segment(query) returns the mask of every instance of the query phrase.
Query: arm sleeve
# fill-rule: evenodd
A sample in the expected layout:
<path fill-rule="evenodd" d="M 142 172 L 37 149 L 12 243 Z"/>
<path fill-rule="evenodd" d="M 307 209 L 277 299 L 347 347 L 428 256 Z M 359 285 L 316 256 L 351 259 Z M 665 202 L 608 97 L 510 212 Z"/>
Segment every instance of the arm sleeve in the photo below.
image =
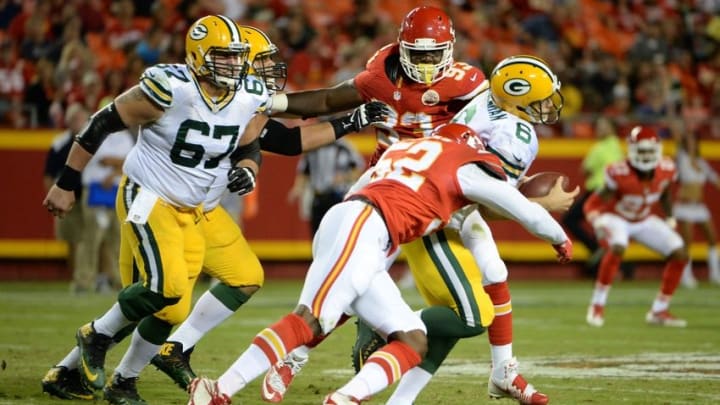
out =
<path fill-rule="evenodd" d="M 559 244 L 569 239 L 562 228 L 548 212 L 538 204 L 530 201 L 515 188 L 508 183 L 491 177 L 475 165 L 468 164 L 459 168 L 457 174 L 458 182 L 465 197 L 480 204 L 484 205 L 505 216 L 516 221 L 532 234 L 553 244 Z"/>
<path fill-rule="evenodd" d="M 289 128 L 282 123 L 273 119 L 269 119 L 265 125 L 260 136 L 260 146 L 261 150 L 275 153 L 287 156 L 295 156 L 302 153 L 302 144 L 301 129 L 298 127 Z"/>

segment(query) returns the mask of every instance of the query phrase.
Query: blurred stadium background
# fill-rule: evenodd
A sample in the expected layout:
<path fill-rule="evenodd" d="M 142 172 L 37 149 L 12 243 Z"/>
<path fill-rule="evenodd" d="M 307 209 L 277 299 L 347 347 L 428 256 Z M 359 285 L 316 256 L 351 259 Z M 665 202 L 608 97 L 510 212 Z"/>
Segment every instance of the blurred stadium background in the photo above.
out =
<path fill-rule="evenodd" d="M 674 154 L 678 121 L 701 140 L 702 155 L 720 172 L 720 0 L 497 0 L 477 1 L 349 0 L 319 1 L 279 0 L 0 0 L 0 257 L 0 404 L 56 403 L 40 393 L 39 379 L 70 345 L 75 328 L 113 301 L 112 295 L 67 295 L 70 272 L 65 266 L 66 245 L 54 239 L 53 220 L 42 206 L 44 157 L 54 136 L 65 130 L 64 111 L 72 102 L 81 102 L 93 111 L 134 83 L 147 65 L 183 62 L 185 30 L 192 21 L 205 14 L 220 13 L 265 30 L 289 62 L 289 91 L 332 85 L 355 75 L 377 48 L 396 39 L 399 22 L 408 10 L 421 3 L 444 7 L 454 20 L 457 36 L 455 58 L 488 69 L 510 54 L 529 53 L 545 58 L 560 77 L 566 102 L 561 123 L 551 127 L 537 127 L 541 140 L 540 155 L 532 171 L 559 171 L 567 174 L 574 185 L 583 183 L 579 164 L 595 139 L 594 124 L 598 116 L 612 117 L 622 136 L 632 124 L 654 125 L 664 137 L 666 154 Z M 553 250 L 511 223 L 496 223 L 493 228 L 503 256 L 509 261 L 517 326 L 515 344 L 526 374 L 557 403 L 718 404 L 719 290 L 704 283 L 698 290 L 678 292 L 673 305 L 692 325 L 682 331 L 647 327 L 641 319 L 655 291 L 662 266 L 651 252 L 632 246 L 627 257 L 636 262 L 635 279 L 654 279 L 616 285 L 605 328 L 591 328 L 582 321 L 592 286 L 581 269 L 589 253 L 578 247 L 573 265 L 555 265 Z M 293 304 L 311 254 L 308 224 L 299 219 L 297 206 L 285 203 L 298 159 L 266 155 L 257 193 L 257 212 L 244 218 L 244 232 L 265 265 L 270 283 L 237 315 L 219 327 L 198 348 L 195 366 L 198 371 L 217 377 L 259 329 L 287 311 Z M 462 341 L 419 402 L 440 404 L 465 403 L 468 397 L 484 403 L 488 356 L 485 337 Z M 293 403 L 317 403 L 324 393 L 347 379 L 353 328 L 339 330 L 298 380 Z M 153 403 L 182 404 L 186 397 L 154 370 L 145 372 L 139 389 Z M 691 246 L 698 278 L 705 280 L 706 246 L 699 240 Z M 368 157 L 375 144 L 370 132 L 348 137 Z M 720 191 L 708 188 L 706 200 L 720 228 Z M 256 384 L 243 397 L 243 403 L 258 404 Z M 420 307 L 421 301 L 413 290 L 404 290 L 410 303 Z M 110 354 L 108 364 L 116 364 L 124 346 Z M 388 396 L 387 391 L 373 402 L 378 403 Z"/>
<path fill-rule="evenodd" d="M 190 22 L 207 13 L 221 13 L 264 30 L 279 47 L 289 65 L 288 91 L 332 85 L 355 75 L 377 48 L 396 39 L 399 22 L 407 11 L 418 4 L 434 4 L 447 9 L 454 21 L 457 34 L 456 59 L 481 66 L 486 73 L 499 60 L 511 54 L 531 53 L 546 59 L 562 80 L 565 105 L 561 124 L 537 127 L 542 140 L 539 157 L 532 171 L 554 170 L 566 173 L 575 185 L 583 183 L 579 164 L 594 140 L 594 122 L 599 115 L 613 118 L 622 137 L 630 126 L 639 123 L 655 126 L 665 138 L 667 154 L 674 154 L 674 139 L 682 134 L 672 129 L 679 122 L 701 139 L 701 152 L 716 170 L 720 168 L 720 4 L 718 0 L 571 0 L 417 1 L 337 0 L 329 7 L 322 1 L 274 0 L 153 0 L 0 0 L 0 166 L 4 199 L 0 199 L 0 279 L 69 278 L 63 263 L 67 247 L 54 240 L 52 220 L 40 206 L 44 193 L 41 180 L 44 157 L 52 138 L 64 129 L 63 114 L 69 104 L 80 101 L 92 112 L 136 81 L 145 67 L 159 62 L 183 62 L 185 31 Z M 286 203 L 297 159 L 267 155 L 260 178 L 257 212 L 245 219 L 244 231 L 272 275 L 300 275 L 311 253 L 308 226 L 299 219 L 297 206 Z M 497 223 L 494 230 L 504 257 L 518 264 L 512 272 L 516 276 L 579 277 L 581 265 L 554 268 L 553 251 L 511 223 Z M 374 137 L 369 133 L 349 137 L 366 156 L 373 150 Z M 706 245 L 697 243 L 691 249 L 701 278 Z M 657 258 L 649 252 L 632 247 L 628 258 L 651 262 Z M 720 196 L 716 189 L 708 189 L 707 201 L 717 201 Z M 577 263 L 588 257 L 587 252 L 578 246 Z M 710 204 L 716 223 L 720 217 L 718 204 Z M 650 276 L 657 276 L 659 266 L 650 266 Z M 548 263 L 540 273 L 537 264 Z"/>

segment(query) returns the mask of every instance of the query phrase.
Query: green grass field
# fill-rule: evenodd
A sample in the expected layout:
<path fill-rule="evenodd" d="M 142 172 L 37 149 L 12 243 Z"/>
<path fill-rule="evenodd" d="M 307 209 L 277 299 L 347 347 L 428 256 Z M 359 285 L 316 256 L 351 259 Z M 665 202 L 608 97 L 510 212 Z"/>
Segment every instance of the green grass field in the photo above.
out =
<path fill-rule="evenodd" d="M 521 372 L 537 387 L 549 395 L 553 404 L 720 404 L 720 288 L 703 284 L 696 290 L 678 289 L 673 304 L 674 313 L 688 319 L 689 327 L 683 330 L 646 326 L 644 316 L 657 289 L 658 282 L 633 281 L 617 282 L 611 293 L 605 327 L 599 329 L 586 326 L 584 319 L 592 282 L 540 282 L 520 281 L 511 283 L 515 321 L 515 353 L 520 361 Z M 2 283 L 0 287 L 0 367 L 0 404 L 48 404 L 60 402 L 41 393 L 40 380 L 48 368 L 61 359 L 74 343 L 74 332 L 80 325 L 105 311 L 115 297 L 93 295 L 77 297 L 68 295 L 66 283 Z M 269 280 L 265 288 L 235 315 L 201 341 L 193 356 L 193 367 L 201 374 L 217 377 L 236 359 L 257 332 L 294 308 L 301 282 Z M 490 401 L 486 392 L 489 364 L 488 338 L 484 335 L 462 341 L 418 400 L 418 404 L 512 404 L 512 400 Z M 310 363 L 298 377 L 286 397 L 287 404 L 319 404 L 325 394 L 342 385 L 350 378 L 350 351 L 355 327 L 349 323 L 336 332 L 314 351 Z M 142 396 L 151 404 L 186 404 L 187 396 L 150 365 L 137 383 Z M 234 403 L 260 404 L 258 380 L 234 397 Z M 125 350 L 126 342 L 108 354 L 107 371 L 111 372 Z M 422 306 L 421 300 L 414 291 L 405 291 L 408 301 L 415 307 Z M 388 397 L 390 389 L 371 399 L 370 404 L 381 404 Z"/>

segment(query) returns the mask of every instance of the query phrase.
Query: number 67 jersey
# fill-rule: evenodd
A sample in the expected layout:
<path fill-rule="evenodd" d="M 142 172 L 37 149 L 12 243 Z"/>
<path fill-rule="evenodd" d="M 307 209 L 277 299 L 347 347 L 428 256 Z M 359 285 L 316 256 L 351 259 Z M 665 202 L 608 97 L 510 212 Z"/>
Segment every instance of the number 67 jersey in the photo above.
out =
<path fill-rule="evenodd" d="M 256 77 L 248 75 L 240 88 L 221 99 L 214 100 L 204 93 L 186 66 L 182 64 L 161 64 L 149 68 L 141 75 L 139 86 L 146 96 L 165 111 L 161 118 L 149 125 L 141 127 L 137 143 L 126 159 L 123 169 L 129 178 L 173 205 L 180 207 L 197 207 L 206 199 L 206 195 L 213 185 L 227 180 L 227 172 L 231 168 L 230 155 L 237 147 L 248 123 L 269 98 L 264 83 Z"/>

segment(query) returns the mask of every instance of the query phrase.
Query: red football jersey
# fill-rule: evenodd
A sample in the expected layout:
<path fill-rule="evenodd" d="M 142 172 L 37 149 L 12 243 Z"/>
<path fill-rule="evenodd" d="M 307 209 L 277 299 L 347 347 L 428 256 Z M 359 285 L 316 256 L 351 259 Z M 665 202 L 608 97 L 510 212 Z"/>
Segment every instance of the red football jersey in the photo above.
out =
<path fill-rule="evenodd" d="M 374 172 L 370 183 L 354 194 L 363 196 L 374 204 L 383 216 L 390 235 L 393 250 L 400 244 L 406 243 L 446 226 L 453 212 L 471 202 L 463 194 L 458 182 L 456 174 L 460 167 L 471 162 L 479 162 L 503 177 L 501 161 L 495 155 L 485 152 L 479 152 L 469 146 L 438 137 L 409 140 L 393 144 L 375 165 Z"/>
<path fill-rule="evenodd" d="M 377 51 L 367 62 L 366 69 L 354 78 L 354 84 L 365 101 L 378 100 L 387 104 L 393 111 L 387 128 L 376 128 L 378 144 L 375 154 L 371 160 L 372 165 L 388 146 L 400 139 L 426 137 L 438 126 L 446 123 L 473 97 L 486 87 L 484 74 L 480 69 L 462 62 L 455 62 L 444 78 L 430 86 L 410 80 L 402 72 L 399 60 L 399 45 L 389 44 Z M 388 70 L 395 70 L 397 78 L 393 80 L 388 75 Z"/>
<path fill-rule="evenodd" d="M 677 178 L 676 166 L 670 158 L 664 156 L 655 169 L 652 178 L 648 180 L 641 180 L 632 168 L 627 160 L 611 164 L 606 170 L 606 187 L 615 192 L 613 198 L 602 211 L 610 211 L 632 222 L 640 221 L 648 216 L 659 201 L 661 196 Z"/>

